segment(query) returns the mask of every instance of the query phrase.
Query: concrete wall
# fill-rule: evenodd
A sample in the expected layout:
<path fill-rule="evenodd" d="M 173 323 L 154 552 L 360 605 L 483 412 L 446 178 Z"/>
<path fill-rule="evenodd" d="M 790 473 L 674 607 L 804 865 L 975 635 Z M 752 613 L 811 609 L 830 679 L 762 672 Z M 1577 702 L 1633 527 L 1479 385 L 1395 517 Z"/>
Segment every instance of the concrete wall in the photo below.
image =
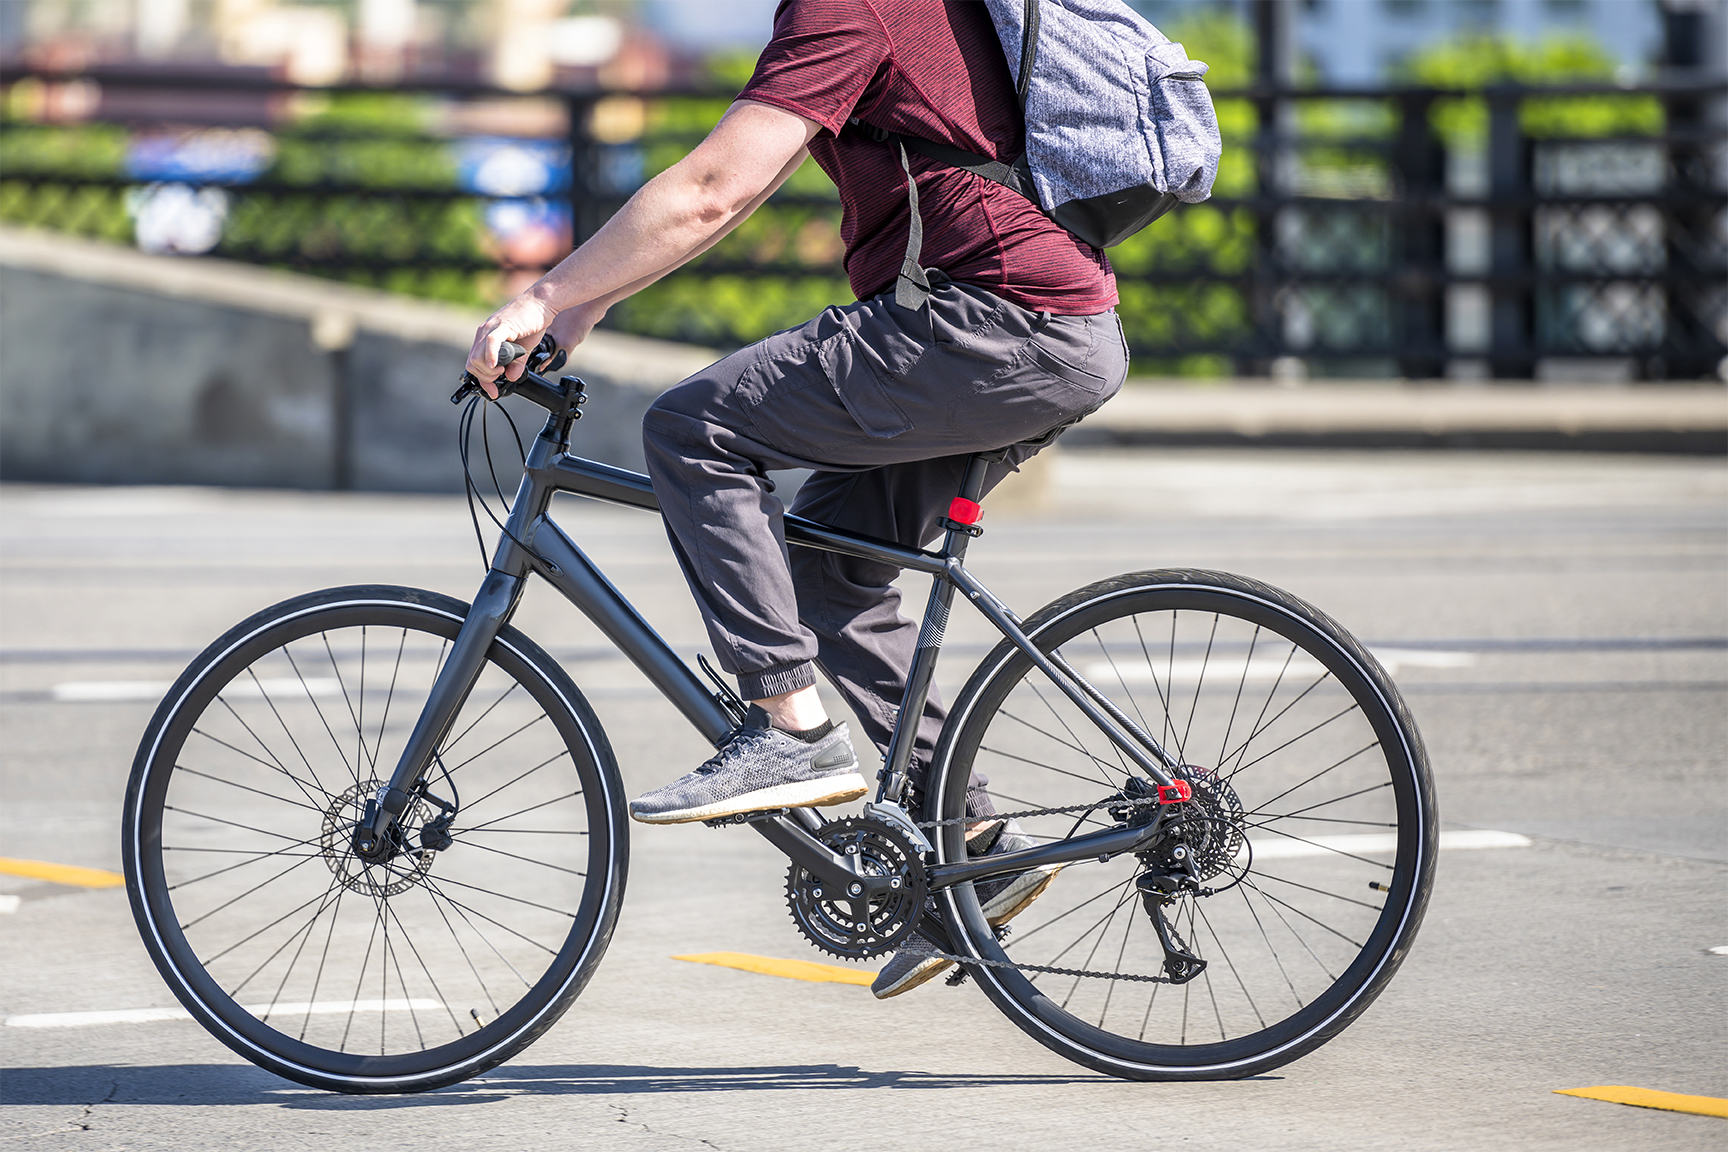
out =
<path fill-rule="evenodd" d="M 163 257 L 56 235 L 0 227 L 0 478 L 8 480 L 124 483 L 178 483 L 459 492 L 463 482 L 455 441 L 457 410 L 447 402 L 482 314 L 218 260 Z M 578 453 L 625 467 L 641 468 L 640 417 L 656 394 L 715 359 L 708 350 L 596 331 L 564 371 L 582 376 L 592 397 L 577 428 Z M 508 400 L 526 437 L 539 427 L 539 409 Z M 494 449 L 503 449 L 508 435 L 495 420 Z"/>

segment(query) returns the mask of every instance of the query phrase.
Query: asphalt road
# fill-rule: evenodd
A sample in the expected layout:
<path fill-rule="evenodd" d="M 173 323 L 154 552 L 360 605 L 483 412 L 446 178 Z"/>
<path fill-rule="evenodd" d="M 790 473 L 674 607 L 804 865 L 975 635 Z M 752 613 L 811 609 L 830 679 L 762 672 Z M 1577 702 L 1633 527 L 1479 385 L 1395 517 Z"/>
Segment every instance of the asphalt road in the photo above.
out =
<path fill-rule="evenodd" d="M 783 862 L 747 830 L 638 828 L 623 919 L 600 972 L 565 1020 L 513 1062 L 472 1082 L 420 1097 L 346 1098 L 301 1088 L 244 1064 L 187 1020 L 0 1030 L 0 1137 L 21 1148 L 540 1148 L 890 1149 L 945 1144 L 1014 1149 L 1708 1149 L 1728 1147 L 1725 1121 L 1557 1095 L 1553 1090 L 1610 1084 L 1728 1098 L 1727 957 L 1709 950 L 1728 945 L 1728 470 L 1720 460 L 1584 455 L 1073 451 L 1056 459 L 1046 508 L 989 518 L 972 567 L 1023 611 L 1075 586 L 1119 571 L 1179 564 L 1239 571 L 1291 589 L 1381 646 L 1468 654 L 1398 671 L 1434 760 L 1444 828 L 1521 832 L 1530 846 L 1443 853 L 1436 895 L 1414 952 L 1386 994 L 1353 1026 L 1317 1053 L 1252 1081 L 1183 1085 L 1116 1082 L 1062 1061 L 1011 1027 L 974 988 L 933 985 L 883 1004 L 857 986 L 799 982 L 670 959 L 715 950 L 825 961 L 794 932 L 782 905 Z M 364 581 L 422 585 L 467 598 L 481 570 L 460 498 L 15 486 L 0 489 L 0 855 L 116 870 L 118 804 L 150 700 L 70 701 L 78 685 L 167 681 L 207 641 L 251 610 L 314 587 Z M 136 938 L 123 893 L 0 874 L 0 1017 L 172 1006 Z M 701 760 L 705 746 L 586 623 L 541 588 L 527 597 L 517 622 L 569 665 L 605 721 L 630 790 L 652 787 Z M 561 520 L 682 653 L 695 654 L 703 636 L 656 522 L 644 515 L 571 501 Z M 942 679 L 951 692 L 990 637 L 981 621 L 957 613 Z"/>

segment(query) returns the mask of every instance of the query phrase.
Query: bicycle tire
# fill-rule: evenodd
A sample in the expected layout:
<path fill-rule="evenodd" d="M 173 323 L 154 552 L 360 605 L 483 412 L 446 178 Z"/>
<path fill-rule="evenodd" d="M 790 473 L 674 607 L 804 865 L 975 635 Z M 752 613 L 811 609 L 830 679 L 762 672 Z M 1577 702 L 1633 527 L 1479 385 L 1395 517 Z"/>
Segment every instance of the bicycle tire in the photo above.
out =
<path fill-rule="evenodd" d="M 389 863 L 366 865 L 351 850 L 352 829 L 381 782 L 386 782 L 469 605 L 438 593 L 391 586 L 353 586 L 310 593 L 264 609 L 224 634 L 190 664 L 158 707 L 139 746 L 125 800 L 121 845 L 131 904 L 144 944 L 175 997 L 219 1041 L 255 1064 L 302 1084 L 347 1093 L 414 1093 L 454 1083 L 496 1066 L 537 1038 L 563 1014 L 591 977 L 613 932 L 625 885 L 628 842 L 620 778 L 606 735 L 580 691 L 553 659 L 511 626 L 501 631 L 438 753 L 426 790 L 404 813 L 405 849 Z"/>
<path fill-rule="evenodd" d="M 1069 865 L 998 940 L 970 884 L 943 891 L 939 905 L 960 954 L 994 963 L 965 965 L 992 1001 L 1022 1030 L 1072 1061 L 1118 1077 L 1146 1080 L 1230 1079 L 1263 1073 L 1314 1050 L 1356 1019 L 1383 990 L 1411 946 L 1427 905 L 1436 858 L 1437 816 L 1425 750 L 1408 710 L 1376 658 L 1327 616 L 1295 597 L 1253 580 L 1205 570 L 1163 570 L 1126 574 L 1072 592 L 1038 611 L 1023 627 L 1042 652 L 1060 651 L 1074 669 L 1189 767 L 1198 794 L 1187 836 L 1211 873 L 1204 895 L 1188 894 L 1166 906 L 1166 925 L 1206 969 L 1175 984 L 1149 903 L 1134 885 L 1149 864 L 1133 855 Z M 985 658 L 957 698 L 936 755 L 925 803 L 927 820 L 961 817 L 970 773 L 984 772 L 1000 812 L 1104 801 L 1136 774 L 1130 761 L 1006 640 Z M 1022 829 L 1041 843 L 1114 824 L 1107 805 L 1091 813 L 1022 817 Z M 942 826 L 936 845 L 940 862 L 964 860 L 964 824 Z M 1000 966 L 1014 963 L 1070 970 L 1066 975 Z"/>

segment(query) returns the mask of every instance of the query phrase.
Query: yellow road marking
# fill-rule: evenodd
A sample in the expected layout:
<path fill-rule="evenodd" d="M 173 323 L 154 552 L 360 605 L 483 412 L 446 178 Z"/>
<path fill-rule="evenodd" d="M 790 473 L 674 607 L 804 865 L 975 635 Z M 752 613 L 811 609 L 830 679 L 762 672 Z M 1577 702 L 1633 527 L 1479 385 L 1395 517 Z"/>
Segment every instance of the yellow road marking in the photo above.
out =
<path fill-rule="evenodd" d="M 58 864 L 48 862 L 13 858 L 0 858 L 0 874 L 4 874 L 48 881 L 57 884 L 94 888 L 105 888 L 123 885 L 126 879 L 120 874 L 104 870 Z"/>
<path fill-rule="evenodd" d="M 1556 1090 L 1556 1093 L 1639 1107 L 1673 1111 L 1728 1119 L 1728 1099 L 1672 1093 L 1629 1086 L 1612 1085 Z"/>
<path fill-rule="evenodd" d="M 867 986 L 873 982 L 876 973 L 800 960 L 772 958 L 733 952 L 714 952 L 701 954 L 673 956 L 675 960 L 726 967 L 756 973 L 811 982 L 828 982 Z"/>

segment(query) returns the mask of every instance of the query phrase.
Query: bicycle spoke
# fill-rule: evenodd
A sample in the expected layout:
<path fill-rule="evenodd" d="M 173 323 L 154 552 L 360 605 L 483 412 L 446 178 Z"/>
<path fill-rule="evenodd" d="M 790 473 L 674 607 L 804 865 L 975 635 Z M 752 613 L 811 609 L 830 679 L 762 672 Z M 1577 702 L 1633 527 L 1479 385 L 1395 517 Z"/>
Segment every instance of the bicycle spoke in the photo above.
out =
<path fill-rule="evenodd" d="M 500 746 L 507 741 L 538 724 L 542 720 L 548 719 L 543 712 L 533 720 L 512 732 L 460 763 L 446 770 L 452 774 Z"/>
<path fill-rule="evenodd" d="M 561 749 L 551 756 L 479 797 L 468 802 L 467 808 L 472 809 L 487 800 L 520 781 L 569 755 L 568 749 Z"/>
<path fill-rule="evenodd" d="M 282 716 L 273 699 L 266 690 L 253 668 L 247 667 L 246 673 L 287 737 L 295 751 L 307 769 L 317 789 L 328 797 L 334 795 L 322 784 L 321 779 Z M 307 693 L 310 699 L 310 689 Z"/>
<path fill-rule="evenodd" d="M 530 806 L 504 816 L 498 817 L 483 824 L 461 829 L 452 829 L 453 833 L 461 832 L 466 833 L 486 829 L 491 826 L 541 808 L 580 796 L 581 792 L 571 792 Z"/>
<path fill-rule="evenodd" d="M 229 779 L 198 771 L 181 764 L 175 764 L 175 770 L 204 778 L 222 784 L 318 813 L 321 818 L 325 814 L 325 809 L 280 795 L 238 783 Z"/>
<path fill-rule="evenodd" d="M 1303 884 L 1275 874 L 1257 871 L 1253 874 L 1256 879 L 1262 881 L 1273 880 L 1314 893 L 1350 903 L 1377 913 L 1382 912 L 1382 906 L 1373 904 L 1322 889 Z"/>
<path fill-rule="evenodd" d="M 585 877 L 587 873 L 550 863 L 550 862 L 501 850 L 484 844 L 471 843 L 466 846 L 561 872 L 578 877 Z"/>
<path fill-rule="evenodd" d="M 517 682 L 511 681 L 507 688 L 501 693 L 460 733 L 446 743 L 441 750 L 441 754 L 446 756 L 477 726 L 482 722 L 508 697 L 521 687 Z"/>
<path fill-rule="evenodd" d="M 224 867 L 191 879 L 178 881 L 167 886 L 167 891 L 177 891 L 198 883 L 230 872 L 265 859 L 277 858 L 310 859 L 321 857 L 322 853 L 293 853 L 285 851 L 269 851 L 251 854 L 250 858 Z M 302 846 L 311 841 L 301 841 Z M 165 851 L 173 849 L 165 847 Z"/>
<path fill-rule="evenodd" d="M 1390 871 L 1394 869 L 1395 865 L 1382 863 L 1347 851 L 1341 848 L 1268 826 L 1261 826 L 1262 830 L 1269 831 L 1275 835 L 1345 858 Z"/>
<path fill-rule="evenodd" d="M 1264 809 L 1317 779 L 1352 761 L 1378 745 L 1378 740 L 1315 773 L 1297 784 L 1260 803 L 1254 810 L 1244 814 L 1250 816 L 1263 814 Z M 1297 811 L 1304 812 L 1382 787 L 1389 787 L 1392 782 L 1388 780 L 1356 793 L 1338 797 Z"/>
<path fill-rule="evenodd" d="M 273 767 L 297 786 L 310 804 L 316 806 L 317 802 L 308 787 L 315 788 L 328 802 L 333 796 L 318 782 L 315 772 L 310 785 L 288 769 L 225 698 L 218 697 L 218 701 L 271 759 L 263 760 L 200 730 L 194 728 L 195 732 L 261 764 Z"/>
<path fill-rule="evenodd" d="M 318 858 L 314 856 L 299 857 L 297 862 L 230 899 L 190 921 L 179 925 L 183 932 L 231 906 L 235 903 L 253 894 L 263 887 L 302 867 L 307 860 Z"/>
<path fill-rule="evenodd" d="M 1194 720 L 1199 708 L 1199 702 L 1211 656 L 1219 622 L 1218 614 L 1214 613 L 1205 651 L 1202 658 L 1202 663 L 1195 684 L 1187 722 L 1179 747 L 1185 747 L 1191 737 Z"/>
<path fill-rule="evenodd" d="M 1121 750 L 1112 741 L 1106 741 L 1107 745 L 1117 757 L 1117 762 L 1113 764 L 1097 756 L 1088 749 L 1084 748 L 1081 740 L 1066 720 L 1045 697 L 1041 689 L 1034 682 L 1028 685 L 1040 701 L 1070 735 L 1074 742 L 1072 746 L 1077 748 L 1096 764 L 1110 770 L 1114 769 L 1126 775 L 1131 774 L 1122 756 Z M 1103 781 L 1108 787 L 1108 780 Z"/>

